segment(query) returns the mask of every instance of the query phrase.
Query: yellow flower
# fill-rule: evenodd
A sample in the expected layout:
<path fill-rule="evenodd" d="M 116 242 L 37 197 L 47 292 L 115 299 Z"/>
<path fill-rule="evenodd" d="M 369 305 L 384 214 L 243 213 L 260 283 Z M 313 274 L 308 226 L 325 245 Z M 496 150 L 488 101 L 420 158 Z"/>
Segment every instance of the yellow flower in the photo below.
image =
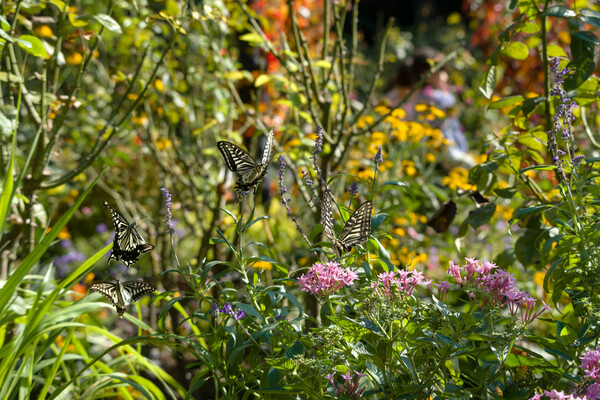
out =
<path fill-rule="evenodd" d="M 400 108 L 397 108 L 392 111 L 392 116 L 393 116 L 399 119 L 403 119 L 406 117 L 406 113 L 404 109 Z"/>
<path fill-rule="evenodd" d="M 455 167 L 450 171 L 448 176 L 444 177 L 442 180 L 442 184 L 443 184 L 454 190 L 458 188 L 465 190 L 476 190 L 476 186 L 468 182 L 468 170 L 462 167 Z"/>
<path fill-rule="evenodd" d="M 299 139 L 291 139 L 293 140 L 289 140 L 285 145 L 284 148 L 287 150 L 300 146 L 301 143 Z"/>
<path fill-rule="evenodd" d="M 154 81 L 154 85 L 157 90 L 161 92 L 164 90 L 164 85 L 161 79 L 157 79 Z"/>
<path fill-rule="evenodd" d="M 395 234 L 401 237 L 404 237 L 406 234 L 405 230 L 403 228 L 397 227 L 399 228 L 395 228 L 391 231 Z"/>
<path fill-rule="evenodd" d="M 132 117 L 132 122 L 137 125 L 144 125 L 148 121 L 147 117 L 145 113 L 141 113 L 140 115 Z"/>
<path fill-rule="evenodd" d="M 405 174 L 412 177 L 412 176 L 416 176 L 417 172 L 417 169 L 415 168 L 415 164 L 413 161 L 409 160 L 403 160 L 401 164 L 402 164 L 402 169 Z"/>
<path fill-rule="evenodd" d="M 259 261 L 255 263 L 254 263 L 253 267 L 256 269 L 260 269 L 268 271 L 272 270 L 273 267 L 271 263 L 266 261 Z"/>
<path fill-rule="evenodd" d="M 544 280 L 545 276 L 545 272 L 539 271 L 534 273 L 534 281 L 538 286 L 542 287 L 543 285 Z"/>
<path fill-rule="evenodd" d="M 58 235 L 58 238 L 62 240 L 70 239 L 71 237 L 71 235 L 68 230 L 66 226 L 62 228 Z"/>
<path fill-rule="evenodd" d="M 377 132 L 373 132 L 370 137 L 370 145 L 373 146 L 378 147 L 382 147 L 388 140 L 388 136 L 382 132 L 378 131 Z"/>
<path fill-rule="evenodd" d="M 68 65 L 78 65 L 82 63 L 83 58 L 81 54 L 77 52 L 72 52 L 66 56 L 65 61 Z"/>
<path fill-rule="evenodd" d="M 129 93 L 127 96 L 128 99 L 133 101 L 137 99 L 139 97 L 138 94 L 133 93 Z"/>
<path fill-rule="evenodd" d="M 425 159 L 426 157 L 426 161 L 432 163 L 436 161 L 436 157 L 435 155 L 431 153 L 427 153 Z"/>
<path fill-rule="evenodd" d="M 39 37 L 46 38 L 51 38 L 53 34 L 52 30 L 49 26 L 45 25 L 40 25 L 34 29 L 34 31 Z"/>
<path fill-rule="evenodd" d="M 171 147 L 171 141 L 167 138 L 162 138 L 160 137 L 156 139 L 156 146 L 159 150 L 163 150 L 167 148 Z"/>
<path fill-rule="evenodd" d="M 367 168 L 363 168 L 365 169 L 360 170 L 356 175 L 360 177 L 360 178 L 368 181 L 374 179 L 374 174 L 373 170 Z"/>
<path fill-rule="evenodd" d="M 84 281 L 87 285 L 88 284 L 94 281 L 95 277 L 95 275 L 93 272 L 89 272 L 84 279 Z"/>
<path fill-rule="evenodd" d="M 382 115 L 388 114 L 390 111 L 390 109 L 388 107 L 384 106 L 376 106 L 374 110 L 377 114 Z"/>
<path fill-rule="evenodd" d="M 394 223 L 402 226 L 406 226 L 408 224 L 408 220 L 405 217 L 397 216 L 394 219 Z"/>
<path fill-rule="evenodd" d="M 363 128 L 373 123 L 374 123 L 374 118 L 371 116 L 362 116 L 358 119 L 357 123 L 357 127 L 359 128 Z"/>
<path fill-rule="evenodd" d="M 388 160 L 385 160 L 383 163 L 379 164 L 379 169 L 381 172 L 385 171 L 385 170 L 393 167 L 393 162 Z"/>

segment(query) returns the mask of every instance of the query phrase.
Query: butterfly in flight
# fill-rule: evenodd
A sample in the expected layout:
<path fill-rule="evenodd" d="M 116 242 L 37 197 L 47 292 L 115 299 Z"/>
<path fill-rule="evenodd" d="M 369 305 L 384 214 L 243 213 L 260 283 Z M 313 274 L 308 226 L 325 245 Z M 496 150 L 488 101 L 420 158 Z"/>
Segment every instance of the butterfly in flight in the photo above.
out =
<path fill-rule="evenodd" d="M 323 226 L 324 233 L 332 244 L 333 249 L 337 257 L 341 258 L 344 252 L 348 252 L 354 247 L 367 241 L 371 231 L 371 225 L 372 201 L 363 202 L 354 212 L 345 224 L 339 239 L 335 237 L 333 216 L 331 194 L 326 188 L 321 207 L 321 222 Z"/>
<path fill-rule="evenodd" d="M 122 318 L 127 306 L 133 303 L 145 295 L 155 291 L 155 287 L 148 283 L 141 281 L 128 281 L 122 282 L 118 279 L 116 283 L 106 282 L 99 282 L 93 283 L 88 286 L 89 290 L 98 292 L 107 297 L 116 309 L 118 314 Z"/>
<path fill-rule="evenodd" d="M 427 223 L 427 225 L 432 227 L 437 233 L 441 233 L 446 232 L 453 221 L 456 215 L 457 211 L 456 203 L 451 199 L 442 205 L 442 206 L 431 218 Z"/>
<path fill-rule="evenodd" d="M 109 258 L 109 262 L 112 260 L 120 260 L 128 267 L 137 262 L 141 253 L 145 253 L 154 249 L 154 245 L 147 243 L 141 236 L 135 228 L 136 222 L 130 224 L 119 212 L 114 209 L 105 201 L 103 204 L 110 209 L 115 230 L 112 253 Z"/>
<path fill-rule="evenodd" d="M 240 201 L 251 189 L 255 195 L 258 186 L 264 179 L 268 171 L 269 164 L 273 147 L 274 132 L 272 129 L 267 137 L 262 156 L 261 162 L 257 163 L 253 157 L 246 151 L 240 147 L 228 141 L 218 141 L 217 146 L 222 155 L 229 170 L 235 173 L 238 178 L 234 187 L 234 191 L 237 201 Z"/>

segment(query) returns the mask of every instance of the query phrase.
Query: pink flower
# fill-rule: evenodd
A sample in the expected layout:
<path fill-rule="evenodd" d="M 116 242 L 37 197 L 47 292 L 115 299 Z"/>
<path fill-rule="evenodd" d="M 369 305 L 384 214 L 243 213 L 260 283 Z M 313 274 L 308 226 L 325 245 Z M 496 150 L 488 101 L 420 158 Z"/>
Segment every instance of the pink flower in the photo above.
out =
<path fill-rule="evenodd" d="M 397 292 L 401 295 L 406 295 L 411 296 L 414 290 L 417 285 L 429 285 L 432 280 L 426 280 L 421 272 L 402 270 L 386 273 L 382 273 L 378 275 L 378 281 L 371 284 L 372 287 L 378 295 L 382 296 L 384 295 L 390 299 L 392 298 L 393 293 Z"/>
<path fill-rule="evenodd" d="M 315 263 L 306 274 L 304 274 L 297 279 L 300 286 L 300 290 L 319 296 L 325 296 L 335 292 L 343 287 L 352 285 L 354 281 L 358 279 L 358 275 L 353 271 L 341 268 L 339 263 L 333 262 L 328 262 L 324 264 L 320 263 Z"/>

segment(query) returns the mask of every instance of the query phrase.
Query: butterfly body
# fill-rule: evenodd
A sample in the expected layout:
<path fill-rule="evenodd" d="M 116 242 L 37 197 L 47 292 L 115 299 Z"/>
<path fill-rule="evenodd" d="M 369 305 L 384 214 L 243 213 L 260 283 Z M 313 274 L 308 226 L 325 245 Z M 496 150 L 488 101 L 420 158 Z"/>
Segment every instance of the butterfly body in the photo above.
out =
<path fill-rule="evenodd" d="M 141 281 L 127 281 L 123 282 L 118 279 L 115 283 L 109 282 L 98 282 L 90 284 L 88 288 L 89 290 L 98 292 L 108 298 L 116 309 L 120 318 L 125 312 L 127 307 L 145 295 L 154 291 L 155 291 L 155 287 L 148 283 Z"/>
<path fill-rule="evenodd" d="M 334 228 L 333 217 L 333 213 L 331 205 L 331 193 L 326 191 L 322 202 L 321 217 L 324 232 L 331 244 L 337 258 L 341 258 L 344 253 L 349 251 L 357 245 L 361 244 L 367 241 L 371 231 L 371 225 L 372 201 L 363 202 L 353 213 L 345 224 L 339 238 L 336 238 Z"/>
<path fill-rule="evenodd" d="M 228 141 L 218 141 L 217 146 L 222 155 L 229 170 L 235 173 L 238 178 L 234 187 L 234 191 L 237 201 L 240 201 L 251 189 L 255 195 L 258 186 L 264 179 L 268 171 L 273 145 L 274 134 L 272 129 L 268 135 L 260 164 L 257 163 L 253 157 L 246 151 L 240 147 Z"/>
<path fill-rule="evenodd" d="M 154 249 L 154 245 L 147 243 L 140 235 L 136 228 L 137 222 L 130 223 L 117 211 L 114 209 L 105 201 L 103 204 L 110 210 L 115 230 L 115 235 L 113 241 L 113 248 L 109 260 L 122 261 L 128 267 L 137 262 L 139 258 L 140 254 L 148 252 Z"/>

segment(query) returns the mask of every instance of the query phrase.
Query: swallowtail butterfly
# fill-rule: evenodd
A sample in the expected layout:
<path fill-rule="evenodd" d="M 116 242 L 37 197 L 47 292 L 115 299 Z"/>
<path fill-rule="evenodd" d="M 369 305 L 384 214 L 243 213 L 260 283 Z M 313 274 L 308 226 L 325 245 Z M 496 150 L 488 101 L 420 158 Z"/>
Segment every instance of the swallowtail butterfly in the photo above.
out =
<path fill-rule="evenodd" d="M 90 284 L 88 289 L 92 291 L 96 291 L 107 297 L 115 307 L 120 318 L 124 314 L 127 306 L 133 303 L 145 295 L 154 291 L 155 291 L 155 287 L 148 283 L 141 281 L 128 281 L 122 282 L 118 279 L 116 283 L 106 282 L 99 282 Z"/>
<path fill-rule="evenodd" d="M 135 228 L 136 222 L 130 224 L 119 212 L 114 209 L 105 201 L 103 204 L 110 209 L 115 230 L 112 253 L 109 258 L 109 262 L 112 260 L 120 260 L 128 267 L 137 262 L 141 253 L 149 252 L 154 249 L 154 245 L 147 243 L 141 236 Z"/>
<path fill-rule="evenodd" d="M 257 163 L 249 153 L 240 147 L 228 141 L 218 141 L 217 146 L 223 157 L 229 170 L 235 173 L 238 177 L 234 189 L 236 200 L 240 201 L 251 189 L 255 195 L 258 186 L 264 179 L 268 171 L 269 164 L 273 147 L 274 133 L 272 129 L 267 137 L 262 157 L 261 162 Z"/>
<path fill-rule="evenodd" d="M 345 224 L 339 239 L 335 237 L 331 194 L 327 189 L 324 196 L 321 206 L 321 221 L 323 228 L 325 234 L 331 243 L 337 257 L 341 258 L 344 252 L 348 252 L 354 247 L 367 241 L 371 231 L 371 225 L 372 201 L 363 202 L 354 212 Z"/>

